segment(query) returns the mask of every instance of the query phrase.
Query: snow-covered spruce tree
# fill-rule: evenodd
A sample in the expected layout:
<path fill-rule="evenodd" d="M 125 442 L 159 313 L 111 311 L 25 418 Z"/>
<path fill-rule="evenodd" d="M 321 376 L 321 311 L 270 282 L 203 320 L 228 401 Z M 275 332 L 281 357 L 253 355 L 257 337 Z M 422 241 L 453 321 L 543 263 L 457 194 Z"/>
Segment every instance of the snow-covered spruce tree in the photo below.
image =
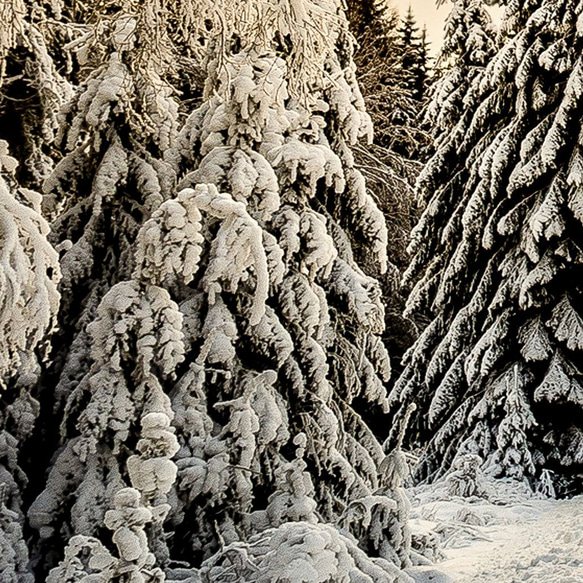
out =
<path fill-rule="evenodd" d="M 499 49 L 486 63 L 481 46 L 492 46 L 475 18 L 467 43 L 482 56 L 473 68 L 457 66 L 433 99 L 438 149 L 420 177 L 419 189 L 428 206 L 413 234 L 411 266 L 404 279 L 415 284 L 409 298 L 408 311 L 428 318 L 428 324 L 406 358 L 407 367 L 391 396 L 403 405 L 413 399 L 420 405 L 412 441 L 427 444 L 418 472 L 419 477 L 438 476 L 451 465 L 456 453 L 479 453 L 492 473 L 534 480 L 553 471 L 567 484 L 583 463 L 583 426 L 579 410 L 583 403 L 580 366 L 583 337 L 580 276 L 583 261 L 581 231 L 581 111 L 583 100 L 583 27 L 579 8 L 571 2 L 510 2 L 499 32 Z M 459 5 L 454 12 L 458 17 L 478 13 L 477 3 Z M 457 74 L 456 69 L 470 73 L 469 83 Z"/>
<path fill-rule="evenodd" d="M 447 135 L 455 125 L 464 109 L 464 98 L 474 79 L 488 63 L 494 54 L 496 30 L 487 11 L 480 0 L 456 0 L 446 20 L 444 42 L 436 66 L 440 76 L 431 89 L 431 98 L 425 116 L 425 122 L 438 142 L 435 149 L 439 151 L 439 140 L 448 140 Z M 432 163 L 436 166 L 435 155 Z"/>
<path fill-rule="evenodd" d="M 40 214 L 40 194 L 21 187 L 24 183 L 18 181 L 19 171 L 24 166 L 18 141 L 22 139 L 18 132 L 12 132 L 12 117 L 7 110 L 14 104 L 10 77 L 16 52 L 25 44 L 32 54 L 27 73 L 43 71 L 48 86 L 51 69 L 38 32 L 26 19 L 26 7 L 21 0 L 2 2 L 0 9 L 0 137 L 10 138 L 11 144 L 0 139 L 0 580 L 7 583 L 29 583 L 34 579 L 29 569 L 29 553 L 23 533 L 25 508 L 22 497 L 29 480 L 22 466 L 22 446 L 34 426 L 40 405 L 33 395 L 33 389 L 38 379 L 39 361 L 47 352 L 47 337 L 54 327 L 59 303 L 57 284 L 59 277 L 58 255 L 47 240 L 49 226 Z M 20 158 L 20 163 L 9 154 L 9 149 Z M 25 78 L 26 74 L 19 70 L 17 78 Z"/>
<path fill-rule="evenodd" d="M 0 389 L 7 389 L 15 378 L 37 372 L 38 360 L 35 355 L 35 349 L 42 343 L 55 324 L 55 316 L 59 306 L 59 295 L 56 288 L 60 274 L 57 254 L 47 240 L 49 226 L 40 214 L 40 194 L 18 187 L 12 176 L 18 164 L 17 160 L 9 155 L 7 142 L 0 140 L 0 211 L 2 248 L 0 254 Z"/>
<path fill-rule="evenodd" d="M 30 512 L 31 520 L 41 518 L 46 504 L 54 504 L 55 493 L 66 498 L 64 475 L 70 462 L 82 475 L 73 496 L 75 501 L 71 510 L 71 527 L 75 535 L 69 540 L 61 563 L 50 571 L 47 581 L 77 583 L 87 577 L 108 583 L 123 580 L 153 583 L 165 581 L 162 567 L 168 563 L 169 555 L 163 524 L 171 508 L 167 498 L 176 480 L 177 466 L 171 459 L 180 448 L 171 423 L 174 415 L 162 385 L 183 360 L 182 315 L 166 290 L 157 285 L 171 272 L 186 277 L 186 265 L 197 266 L 197 228 L 190 232 L 195 246 L 184 240 L 179 252 L 186 252 L 183 264 L 176 262 L 176 237 L 150 253 L 144 252 L 152 241 L 152 221 L 164 217 L 175 220 L 181 207 L 173 201 L 165 201 L 139 233 L 132 279 L 115 284 L 103 298 L 97 308 L 97 316 L 87 328 L 93 339 L 91 354 L 94 364 L 72 395 L 72 400 L 87 394 L 88 403 L 81 413 L 76 427 L 81 435 L 71 438 L 65 449 L 65 455 L 58 456 L 46 491 L 38 498 Z M 116 555 L 109 552 L 98 536 L 102 524 L 113 533 L 110 538 L 117 548 Z M 141 428 L 134 455 L 126 455 L 135 442 L 135 418 L 140 418 Z M 198 211 L 190 205 L 190 218 L 200 218 Z M 157 261 L 166 248 L 166 261 Z M 133 488 L 124 487 L 124 482 L 129 480 Z M 103 513 L 107 505 L 114 506 Z M 195 254 L 188 253 L 194 246 Z"/>
<path fill-rule="evenodd" d="M 171 513 L 175 558 L 188 561 L 208 559 L 201 576 L 226 581 L 232 570 L 247 578 L 243 557 L 248 557 L 251 572 L 257 541 L 283 547 L 303 542 L 306 555 L 295 558 L 295 581 L 348 581 L 360 571 L 364 580 L 386 581 L 404 577 L 398 569 L 408 564 L 406 541 L 391 538 L 400 528 L 382 529 L 382 520 L 395 514 L 398 503 L 381 491 L 385 480 L 379 469 L 385 454 L 358 412 L 357 403 L 385 407 L 384 381 L 389 377 L 389 360 L 378 336 L 384 325 L 378 284 L 359 270 L 352 253 L 366 241 L 382 270 L 386 269 L 386 233 L 383 218 L 366 191 L 362 177 L 355 168 L 349 146 L 371 131 L 351 64 L 351 41 L 337 3 L 296 2 L 289 8 L 258 3 L 246 13 L 247 30 L 233 22 L 226 43 L 237 42 L 225 55 L 218 43 L 210 47 L 205 103 L 188 118 L 174 151 L 182 176 L 173 216 L 156 216 L 144 226 L 143 255 L 166 267 L 166 283 L 183 313 L 187 367 L 171 394 L 177 436 L 182 447 L 176 457 L 178 507 Z M 348 519 L 348 531 L 334 543 L 322 522 L 336 523 L 351 504 L 360 501 L 364 527 Z M 193 205 L 201 214 L 200 266 L 195 273 L 185 261 L 184 241 L 199 242 L 189 209 Z M 314 559 L 321 548 L 330 557 L 352 556 L 346 565 Z M 373 556 L 362 563 L 349 530 Z M 186 274 L 191 281 L 187 288 L 177 284 Z M 394 521 L 404 527 L 400 514 Z M 402 542 L 405 553 L 395 549 Z"/>
<path fill-rule="evenodd" d="M 28 567 L 29 555 L 23 534 L 24 516 L 22 494 L 27 484 L 27 477 L 20 465 L 21 447 L 33 428 L 40 406 L 31 393 L 39 374 L 39 357 L 46 353 L 45 339 L 55 324 L 59 303 L 57 284 L 59 277 L 58 255 L 47 240 L 49 226 L 40 214 L 40 194 L 18 187 L 13 177 L 18 162 L 8 154 L 7 144 L 3 139 L 0 143 L 0 562 L 0 580 L 7 583 L 30 583 L 33 579 Z"/>
<path fill-rule="evenodd" d="M 277 549 L 293 562 L 289 581 L 411 581 L 401 569 L 410 564 L 404 501 L 396 495 L 390 461 L 358 412 L 358 407 L 386 406 L 384 387 L 390 363 L 378 336 L 384 325 L 378 284 L 359 270 L 352 252 L 365 256 L 367 246 L 383 271 L 387 267 L 385 223 L 354 166 L 350 146 L 371 130 L 355 80 L 346 23 L 336 1 L 314 3 L 295 0 L 289 6 L 247 2 L 218 5 L 220 33 L 209 45 L 207 91 L 203 105 L 190 116 L 169 158 L 183 177 L 178 190 L 172 190 L 172 174 L 163 156 L 172 144 L 174 108 L 152 62 L 144 68 L 142 19 L 123 13 L 100 22 L 103 60 L 79 90 L 65 116 L 64 145 L 70 150 L 46 184 L 47 202 L 52 204 L 64 271 L 63 350 L 51 372 L 58 404 L 65 403 L 61 442 L 43 490 L 30 509 L 28 518 L 41 537 L 34 555 L 49 567 L 62 558 L 49 580 L 81 581 L 85 577 L 112 582 L 127 572 L 137 581 L 161 578 L 160 566 L 171 580 L 275 580 L 281 565 L 268 550 Z M 111 539 L 118 551 L 104 550 Z M 183 561 L 184 568 L 173 567 L 171 560 Z"/>
<path fill-rule="evenodd" d="M 160 75 L 165 60 L 163 38 L 153 46 L 152 29 L 157 29 L 157 0 L 138 4 L 135 13 L 119 12 L 113 17 L 101 17 L 95 29 L 76 44 L 77 58 L 92 70 L 61 114 L 60 140 L 65 154 L 45 183 L 44 210 L 53 214 L 54 240 L 61 252 L 62 298 L 54 361 L 43 377 L 43 415 L 40 436 L 44 437 L 45 447 L 57 449 L 44 488 L 28 511 L 29 519 L 38 536 L 33 559 L 40 561 L 39 572 L 61 555 L 70 535 L 98 535 L 115 492 L 126 485 L 126 463 L 140 434 L 140 424 L 150 412 L 173 416 L 161 384 L 182 358 L 180 323 L 183 318 L 165 290 L 133 280 L 135 239 L 141 225 L 169 195 L 176 179 L 170 165 L 163 160 L 163 152 L 168 151 L 174 132 L 177 107 L 171 98 L 171 90 Z M 55 443 L 54 428 L 61 421 L 60 443 Z"/>

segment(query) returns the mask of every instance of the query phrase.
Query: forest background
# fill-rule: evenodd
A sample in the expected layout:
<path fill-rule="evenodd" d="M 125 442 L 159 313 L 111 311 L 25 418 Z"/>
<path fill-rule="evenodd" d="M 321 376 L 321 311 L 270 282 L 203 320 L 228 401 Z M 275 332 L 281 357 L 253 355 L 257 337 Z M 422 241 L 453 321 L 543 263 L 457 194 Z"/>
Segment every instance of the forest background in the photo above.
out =
<path fill-rule="evenodd" d="M 411 8 L 401 17 L 384 1 L 290 0 L 3 1 L 0 7 L 0 229 L 0 372 L 2 380 L 0 459 L 0 574 L 4 583 L 110 583 L 244 581 L 410 583 L 438 553 L 430 540 L 412 537 L 405 486 L 445 480 L 449 495 L 486 497 L 483 479 L 517 485 L 532 496 L 567 496 L 581 492 L 583 429 L 578 413 L 583 397 L 579 360 L 583 346 L 580 279 L 583 165 L 580 132 L 583 96 L 581 7 L 567 0 L 508 1 L 498 26 L 480 0 L 457 0 L 451 7 L 438 60 L 431 60 L 427 39 Z"/>

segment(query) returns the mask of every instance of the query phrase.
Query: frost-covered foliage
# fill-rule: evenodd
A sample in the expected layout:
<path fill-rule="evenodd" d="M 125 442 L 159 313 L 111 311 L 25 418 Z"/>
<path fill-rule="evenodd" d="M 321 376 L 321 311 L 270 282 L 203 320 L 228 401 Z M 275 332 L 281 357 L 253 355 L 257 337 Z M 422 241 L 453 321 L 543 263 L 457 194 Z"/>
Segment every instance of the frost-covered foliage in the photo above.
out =
<path fill-rule="evenodd" d="M 425 113 L 426 122 L 437 140 L 436 148 L 437 152 L 432 160 L 435 165 L 440 141 L 447 138 L 447 132 L 451 130 L 464 110 L 464 99 L 475 78 L 486 65 L 495 52 L 495 43 L 496 29 L 492 23 L 491 18 L 481 0 L 456 0 L 445 24 L 445 37 L 437 65 L 445 69 L 431 89 L 431 100 Z"/>
<path fill-rule="evenodd" d="M 175 134 L 177 108 L 155 60 L 135 68 L 136 54 L 142 50 L 142 14 L 120 13 L 113 17 L 101 19 L 96 34 L 87 34 L 76 46 L 78 59 L 83 62 L 84 46 L 91 46 L 91 54 L 102 57 L 59 115 L 60 126 L 59 139 L 64 155 L 44 184 L 43 210 L 53 218 L 53 240 L 61 254 L 61 310 L 53 364 L 48 370 L 51 386 L 43 389 L 47 397 L 43 423 L 48 429 L 48 445 L 57 448 L 54 427 L 61 423 L 60 442 L 45 485 L 28 513 L 31 526 L 39 532 L 34 554 L 41 567 L 53 564 L 71 535 L 93 536 L 99 532 L 114 493 L 126 485 L 127 440 L 135 442 L 150 413 L 173 416 L 163 385 L 183 358 L 182 315 L 166 290 L 141 277 L 135 280 L 132 276 L 141 259 L 134 243 L 141 225 L 169 196 L 176 178 L 171 166 L 163 158 Z M 170 479 L 163 460 L 172 456 L 149 443 L 144 433 L 130 477 L 148 492 L 155 487 L 141 479 L 140 463 L 155 466 L 153 480 L 161 483 Z"/>
<path fill-rule="evenodd" d="M 129 480 L 161 521 L 169 510 L 165 500 L 176 476 L 176 466 L 170 460 L 179 448 L 170 423 L 173 416 L 169 400 L 162 387 L 162 383 L 182 360 L 184 351 L 181 332 L 182 314 L 164 289 L 132 281 L 118 283 L 104 296 L 97 309 L 95 319 L 88 327 L 93 365 L 69 396 L 63 422 L 62 435 L 64 445 L 51 468 L 45 488 L 28 510 L 30 524 L 40 533 L 41 549 L 57 544 L 67 532 L 92 537 L 99 532 L 113 494 L 123 487 L 126 463 Z M 139 434 L 135 455 L 127 456 L 127 442 L 134 434 Z M 141 418 L 141 432 L 135 427 Z"/>
<path fill-rule="evenodd" d="M 157 557 L 163 561 L 169 557 L 162 525 L 170 509 L 167 498 L 176 478 L 177 468 L 171 459 L 180 449 L 171 422 L 173 413 L 156 372 L 162 377 L 169 375 L 183 359 L 181 326 L 182 316 L 164 289 L 134 281 L 116 284 L 102 300 L 97 310 L 97 318 L 87 327 L 93 338 L 92 353 L 94 365 L 69 398 L 68 406 L 82 399 L 89 400 L 77 421 L 76 428 L 80 434 L 69 441 L 51 469 L 46 488 L 29 509 L 29 519 L 45 543 L 53 536 L 58 525 L 64 521 L 75 534 L 66 547 L 64 561 L 51 572 L 47 581 L 83 581 L 83 576 L 98 573 L 102 581 L 117 581 L 122 574 L 131 581 L 164 581 L 163 571 L 155 565 Z M 113 532 L 112 539 L 118 550 L 119 559 L 110 555 L 96 537 L 103 524 Z M 123 453 L 132 432 L 136 434 L 135 419 L 140 416 L 141 426 L 135 454 L 126 457 Z M 124 460 L 132 488 L 124 488 Z M 73 487 L 74 503 L 66 516 Z M 132 371 L 127 383 L 123 369 Z M 72 411 L 69 406 L 65 413 L 65 423 Z M 113 496 L 114 509 L 106 510 Z M 68 473 L 72 463 L 76 471 L 74 475 Z M 150 544 L 145 529 L 149 524 Z"/>
<path fill-rule="evenodd" d="M 0 473 L 0 580 L 10 583 L 29 583 L 33 580 L 28 566 L 29 553 L 23 537 L 24 520 L 22 494 L 27 484 L 27 477 L 20 465 L 19 455 L 22 445 L 31 432 L 38 414 L 38 402 L 31 396 L 31 388 L 38 379 L 39 361 L 46 353 L 46 341 L 55 324 L 59 303 L 57 287 L 60 274 L 57 254 L 47 240 L 49 226 L 40 214 L 40 198 L 37 193 L 19 187 L 13 177 L 18 162 L 8 154 L 7 142 L 0 140 Z"/>
<path fill-rule="evenodd" d="M 117 556 L 113 555 L 97 538 L 80 535 L 73 536 L 66 549 L 63 561 L 49 573 L 45 583 L 74 583 L 95 581 L 101 583 L 112 583 L 122 580 L 138 583 L 162 583 L 165 579 L 163 571 L 155 565 L 155 556 L 149 551 L 147 538 L 144 527 L 153 520 L 153 512 L 141 504 L 139 491 L 133 488 L 122 488 L 114 495 L 113 502 L 114 508 L 107 511 L 104 521 L 106 527 L 113 532 L 112 539 L 117 549 Z"/>
<path fill-rule="evenodd" d="M 65 155 L 44 184 L 44 211 L 56 218 L 53 223 L 54 239 L 61 253 L 63 308 L 61 312 L 61 340 L 67 348 L 58 352 L 55 372 L 60 377 L 55 394 L 58 401 L 64 401 L 89 369 L 90 337 L 85 327 L 94 317 L 100 300 L 116 282 L 130 279 L 134 268 L 134 243 L 140 226 L 170 194 L 175 178 L 170 165 L 163 160 L 162 152 L 168 149 L 175 132 L 177 108 L 170 95 L 171 91 L 155 69 L 133 71 L 134 53 L 141 50 L 139 40 L 142 32 L 138 26 L 139 17 L 122 13 L 114 18 L 103 20 L 99 43 L 90 34 L 84 41 L 102 55 L 101 63 L 92 71 L 60 114 L 60 143 Z M 76 48 L 81 61 L 84 44 Z"/>
<path fill-rule="evenodd" d="M 465 454 L 457 458 L 451 471 L 447 476 L 446 482 L 449 495 L 465 497 L 478 496 L 483 495 L 485 491 L 483 478 L 480 467 L 482 462 L 481 458 L 477 455 L 473 454 Z"/>
<path fill-rule="evenodd" d="M 22 186 L 40 190 L 42 182 L 51 171 L 54 163 L 49 154 L 58 128 L 57 114 L 62 104 L 70 97 L 71 87 L 54 63 L 46 33 L 47 19 L 43 3 L 24 2 L 20 0 L 7 0 L 0 5 L 0 84 L 2 88 L 0 95 L 0 137 L 8 141 L 13 155 L 20 161 L 17 171 L 17 178 Z"/>
<path fill-rule="evenodd" d="M 224 544 L 252 553 L 242 542 L 269 531 L 269 541 L 288 532 L 281 526 L 289 521 L 307 523 L 315 533 L 322 521 L 336 523 L 350 503 L 359 504 L 372 516 L 370 529 L 354 528 L 362 548 L 391 562 L 394 573 L 408 562 L 406 550 L 399 556 L 391 529 L 379 526 L 383 518 L 396 514 L 397 503 L 382 488 L 382 449 L 356 410 L 356 400 L 386 408 L 384 384 L 390 372 L 389 359 L 378 335 L 383 329 L 384 317 L 378 284 L 360 270 L 354 259 L 354 240 L 367 241 L 370 255 L 382 273 L 387 268 L 385 223 L 354 163 L 350 147 L 372 130 L 354 77 L 350 38 L 336 2 L 293 2 L 301 17 L 299 24 L 288 23 L 292 49 L 283 38 L 260 37 L 243 48 L 225 59 L 215 44 L 210 46 L 206 100 L 187 120 L 174 149 L 174 159 L 182 176 L 174 205 L 143 228 L 154 235 L 143 252 L 165 270 L 167 281 L 184 314 L 186 361 L 190 363 L 171 394 L 178 439 L 182 447 L 176 456 L 178 507 L 170 516 L 180 559 L 209 559 Z M 311 31 L 298 26 L 312 13 L 320 15 L 328 38 L 316 57 L 327 74 L 312 77 L 310 93 L 291 71 L 301 47 L 312 55 Z M 159 233 L 167 231 L 170 212 L 177 223 L 165 236 L 173 243 L 158 251 Z M 283 6 L 276 23 L 288 22 Z M 187 289 L 171 282 L 191 282 Z M 402 514 L 393 520 L 402 527 Z M 194 263 L 183 263 L 189 253 Z"/>
<path fill-rule="evenodd" d="M 413 579 L 396 568 L 394 564 L 381 558 L 371 558 L 359 548 L 354 538 L 329 525 L 315 525 L 304 522 L 289 522 L 275 529 L 270 529 L 251 538 L 248 544 L 233 543 L 225 547 L 202 566 L 200 577 L 201 583 L 269 583 L 279 581 L 289 583 L 412 583 Z"/>
<path fill-rule="evenodd" d="M 35 192 L 18 188 L 10 176 L 16 169 L 18 162 L 9 155 L 7 142 L 0 140 L 0 171 L 5 177 L 0 176 L 0 385 L 3 389 L 10 378 L 34 368 L 32 353 L 53 327 L 59 304 L 59 294 L 57 290 L 59 275 L 58 255 L 48 241 L 49 226 L 40 214 L 40 196 Z"/>
<path fill-rule="evenodd" d="M 266 563 L 262 580 L 273 580 L 280 564 L 269 548 L 284 551 L 299 568 L 295 580 L 410 582 L 402 570 L 411 564 L 406 500 L 400 487 L 406 468 L 401 458 L 386 454 L 359 412 L 388 409 L 385 388 L 391 365 L 381 338 L 385 319 L 379 284 L 358 266 L 362 256 L 382 274 L 388 270 L 386 223 L 355 164 L 351 148 L 373 131 L 355 77 L 351 36 L 337 0 L 293 0 L 288 3 L 242 2 L 184 2 L 181 26 L 166 35 L 178 12 L 155 0 L 105 10 L 68 48 L 82 68 L 74 95 L 59 114 L 61 159 L 44 184 L 43 210 L 52 218 L 62 274 L 60 324 L 52 363 L 43 371 L 40 434 L 52 455 L 43 485 L 32 488 L 27 516 L 32 532 L 32 560 L 38 576 L 52 582 L 196 580 L 232 578 L 233 548 L 252 559 L 237 566 L 242 581 L 255 560 Z M 170 84 L 167 46 L 181 30 L 206 36 L 192 54 L 203 54 L 207 77 L 204 98 L 178 129 L 178 109 Z M 265 540 L 268 557 L 256 546 Z M 59 437 L 50 433 L 60 423 Z"/>
<path fill-rule="evenodd" d="M 406 369 L 392 393 L 393 404 L 415 401 L 420 405 L 412 440 L 428 444 L 417 474 L 424 477 L 439 475 L 450 467 L 456 454 L 475 453 L 483 458 L 490 473 L 535 481 L 548 478 L 550 469 L 559 477 L 559 486 L 580 470 L 583 459 L 583 428 L 578 411 L 583 403 L 581 365 L 583 322 L 581 315 L 581 163 L 580 131 L 583 90 L 581 52 L 583 46 L 580 10 L 573 2 L 541 1 L 508 3 L 494 52 L 477 3 L 456 5 L 449 22 L 465 22 L 465 28 L 450 28 L 447 44 L 464 47 L 460 54 L 473 58 L 476 66 L 459 65 L 460 57 L 435 93 L 431 110 L 437 134 L 437 150 L 419 179 L 419 192 L 428 204 L 411 242 L 412 261 L 404 280 L 413 287 L 408 300 L 408 313 L 429 318 L 422 335 L 406 356 Z"/>

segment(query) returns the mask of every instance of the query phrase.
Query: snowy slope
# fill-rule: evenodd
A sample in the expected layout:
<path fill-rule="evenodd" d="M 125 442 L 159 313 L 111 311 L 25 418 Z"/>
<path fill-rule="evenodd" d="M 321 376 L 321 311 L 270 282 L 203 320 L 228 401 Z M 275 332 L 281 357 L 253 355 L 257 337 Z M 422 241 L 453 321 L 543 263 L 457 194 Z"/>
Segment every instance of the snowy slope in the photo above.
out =
<path fill-rule="evenodd" d="M 411 492 L 413 501 L 412 524 L 417 536 L 433 536 L 439 540 L 442 556 L 437 558 L 437 568 L 457 583 L 581 583 L 583 579 L 583 495 L 567 501 L 535 498 L 517 486 L 502 484 L 496 487 L 489 483 L 486 498 L 462 498 L 448 495 L 444 484 L 440 487 L 417 489 Z"/>

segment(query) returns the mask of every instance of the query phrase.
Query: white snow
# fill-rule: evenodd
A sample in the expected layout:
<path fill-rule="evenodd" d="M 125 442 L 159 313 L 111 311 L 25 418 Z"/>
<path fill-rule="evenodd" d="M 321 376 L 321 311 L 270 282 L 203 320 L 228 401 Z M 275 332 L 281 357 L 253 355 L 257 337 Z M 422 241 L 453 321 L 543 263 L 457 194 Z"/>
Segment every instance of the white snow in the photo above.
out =
<path fill-rule="evenodd" d="M 515 482 L 486 483 L 486 493 L 484 498 L 475 497 L 465 498 L 447 495 L 444 482 L 439 486 L 423 486 L 410 490 L 413 500 L 411 525 L 414 536 L 426 538 L 437 535 L 443 558 L 427 571 L 427 577 L 415 576 L 416 581 L 440 581 L 442 576 L 450 577 L 454 583 L 580 583 L 583 579 L 583 495 L 567 500 L 544 499 L 534 496 Z"/>

